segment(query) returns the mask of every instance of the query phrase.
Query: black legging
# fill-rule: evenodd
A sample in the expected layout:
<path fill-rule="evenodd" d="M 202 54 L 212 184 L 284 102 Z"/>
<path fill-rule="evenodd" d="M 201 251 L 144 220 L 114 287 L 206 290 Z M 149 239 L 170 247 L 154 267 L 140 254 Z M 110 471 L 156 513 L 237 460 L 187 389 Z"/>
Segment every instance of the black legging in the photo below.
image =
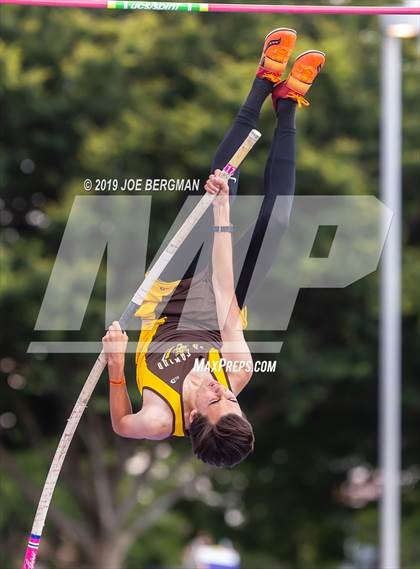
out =
<path fill-rule="evenodd" d="M 288 225 L 293 194 L 295 186 L 295 119 L 296 103 L 290 99 L 279 99 L 277 105 L 277 123 L 264 173 L 264 197 L 256 223 L 247 229 L 244 233 L 233 245 L 233 264 L 236 286 L 236 294 L 239 306 L 243 306 L 246 295 L 252 293 L 264 279 L 272 265 L 276 256 L 280 239 Z M 262 105 L 272 89 L 272 83 L 264 79 L 256 78 L 246 101 L 239 111 L 231 127 L 217 150 L 212 163 L 212 171 L 223 168 L 248 135 L 250 130 L 256 127 Z M 194 259 L 182 278 L 188 278 L 204 269 L 210 263 L 213 241 L 213 213 L 210 207 L 197 224 L 162 274 L 160 278 L 165 281 L 179 280 L 179 266 L 185 266 L 181 259 Z M 238 169 L 229 181 L 229 191 L 231 196 L 236 196 L 239 179 Z M 281 209 L 277 208 L 273 211 L 276 196 L 290 196 Z M 248 290 L 257 260 L 258 257 L 258 273 L 252 281 L 252 290 Z M 204 243 L 199 253 L 195 254 L 197 243 Z M 258 256 L 264 239 L 263 255 Z"/>

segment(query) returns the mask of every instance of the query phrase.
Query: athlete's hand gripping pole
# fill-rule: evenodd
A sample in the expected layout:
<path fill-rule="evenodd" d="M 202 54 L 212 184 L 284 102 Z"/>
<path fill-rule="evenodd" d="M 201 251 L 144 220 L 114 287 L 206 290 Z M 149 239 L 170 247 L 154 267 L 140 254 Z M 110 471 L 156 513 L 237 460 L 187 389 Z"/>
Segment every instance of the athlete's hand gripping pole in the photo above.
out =
<path fill-rule="evenodd" d="M 84 410 L 99 379 L 107 363 L 106 355 L 102 349 L 85 383 L 73 409 L 59 443 L 49 470 L 42 492 L 36 513 L 27 547 L 23 569 L 34 569 L 41 536 L 52 497 L 59 474 L 67 452 L 76 429 Z M 133 315 L 142 303 L 150 289 L 198 221 L 217 195 L 206 194 L 201 199 L 157 260 L 134 295 L 119 321 L 122 329 L 126 329 Z M 221 173 L 221 177 L 228 180 L 239 166 L 261 135 L 257 130 L 252 130 Z"/>

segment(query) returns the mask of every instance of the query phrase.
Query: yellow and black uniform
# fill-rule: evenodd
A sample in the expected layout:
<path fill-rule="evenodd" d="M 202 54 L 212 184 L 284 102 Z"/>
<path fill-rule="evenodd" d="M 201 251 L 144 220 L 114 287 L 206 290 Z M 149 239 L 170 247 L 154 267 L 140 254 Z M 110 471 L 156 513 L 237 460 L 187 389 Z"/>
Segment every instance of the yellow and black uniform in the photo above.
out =
<path fill-rule="evenodd" d="M 193 369 L 195 361 L 203 358 L 210 363 L 210 372 L 217 381 L 225 387 L 230 388 L 228 377 L 222 366 L 217 364 L 221 357 L 220 351 L 222 342 L 218 328 L 216 306 L 209 270 L 205 270 L 192 278 L 171 282 L 165 282 L 157 280 L 143 303 L 135 314 L 142 318 L 142 327 L 136 356 L 137 382 L 141 395 L 145 389 L 149 389 L 159 396 L 167 403 L 173 414 L 173 423 L 172 436 L 187 436 L 185 425 L 182 393 L 183 383 L 189 372 Z"/>

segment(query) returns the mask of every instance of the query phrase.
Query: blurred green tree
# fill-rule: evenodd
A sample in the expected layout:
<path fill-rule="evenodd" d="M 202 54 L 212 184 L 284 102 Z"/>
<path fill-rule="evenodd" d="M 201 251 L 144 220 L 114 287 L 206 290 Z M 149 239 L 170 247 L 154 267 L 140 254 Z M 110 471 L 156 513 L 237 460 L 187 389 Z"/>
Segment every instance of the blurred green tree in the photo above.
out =
<path fill-rule="evenodd" d="M 115 13 L 2 6 L 0 24 L 0 96 L 2 111 L 0 164 L 2 243 L 1 309 L 4 356 L 1 361 L 2 503 L 3 567 L 18 566 L 37 500 L 57 439 L 93 359 L 85 355 L 31 356 L 25 353 L 74 196 L 82 194 L 83 178 L 185 177 L 206 179 L 212 154 L 247 92 L 257 63 L 260 41 L 271 28 L 281 25 L 297 28 L 299 35 L 298 51 L 314 47 L 327 52 L 327 65 L 311 95 L 311 108 L 299 114 L 298 194 L 376 194 L 378 185 L 379 35 L 375 18 L 295 17 Z M 337 491 L 350 468 L 359 464 L 377 466 L 377 345 L 378 291 L 376 274 L 344 290 L 307 290 L 300 293 L 288 332 L 270 335 L 285 342 L 275 375 L 255 376 L 243 398 L 243 406 L 255 426 L 257 441 L 255 455 L 233 472 L 201 471 L 189 463 L 188 444 L 156 446 L 117 439 L 110 431 L 105 385 L 99 386 L 68 457 L 50 514 L 40 556 L 52 567 L 104 567 L 98 556 L 117 567 L 173 566 L 180 562 L 182 547 L 198 527 L 234 540 L 242 552 L 244 568 L 333 567 L 343 558 L 343 541 L 349 534 L 371 543 L 375 540 L 376 503 L 356 512 L 339 501 Z M 419 432 L 416 423 L 420 405 L 419 375 L 420 299 L 418 292 L 420 238 L 418 76 L 415 46 L 409 41 L 404 48 L 404 444 L 403 464 L 412 473 L 418 465 Z M 240 193 L 260 193 L 263 167 L 274 123 L 269 103 L 260 118 L 263 138 L 243 168 Z M 415 476 L 404 492 L 404 564 L 413 567 L 418 557 L 417 529 L 420 510 Z M 155 193 L 150 231 L 151 259 L 182 203 L 182 196 Z M 105 270 L 101 270 L 79 339 L 95 340 L 103 336 Z M 37 334 L 39 339 L 76 339 L 74 332 Z M 136 478 L 126 470 L 139 468 L 142 460 L 150 465 Z M 180 463 L 191 478 L 177 477 Z"/>

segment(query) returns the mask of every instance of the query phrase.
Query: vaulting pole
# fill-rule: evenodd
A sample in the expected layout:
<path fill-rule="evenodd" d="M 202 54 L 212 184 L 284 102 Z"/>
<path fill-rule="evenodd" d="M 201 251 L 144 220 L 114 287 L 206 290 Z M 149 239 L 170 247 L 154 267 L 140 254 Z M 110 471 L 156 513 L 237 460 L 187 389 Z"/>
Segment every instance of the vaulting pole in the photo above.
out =
<path fill-rule="evenodd" d="M 333 6 L 311 5 L 285 5 L 233 4 L 222 4 L 163 2 L 146 2 L 132 0 L 17 0 L 0 0 L 0 4 L 8 4 L 32 6 L 45 6 L 83 8 L 118 9 L 125 10 L 164 11 L 203 12 L 238 13 L 305 14 L 357 15 L 410 14 L 415 15 L 420 14 L 420 7 L 394 6 Z"/>

